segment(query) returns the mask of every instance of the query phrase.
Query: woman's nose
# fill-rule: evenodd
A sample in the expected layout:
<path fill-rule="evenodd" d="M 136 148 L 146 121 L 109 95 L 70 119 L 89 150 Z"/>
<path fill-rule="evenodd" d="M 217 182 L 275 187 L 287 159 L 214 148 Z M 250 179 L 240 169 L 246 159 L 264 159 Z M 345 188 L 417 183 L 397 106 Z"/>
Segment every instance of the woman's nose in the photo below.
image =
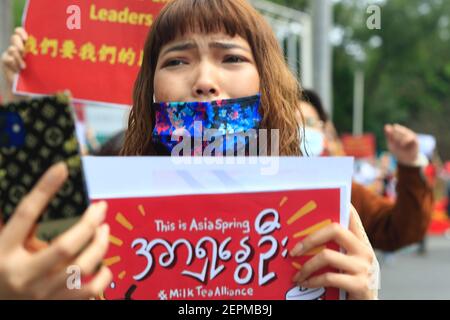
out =
<path fill-rule="evenodd" d="M 192 89 L 193 91 L 193 96 L 197 98 L 207 98 L 205 99 L 214 98 L 220 96 L 220 91 L 218 83 L 216 78 L 217 74 L 213 67 L 208 65 L 206 63 L 199 66 L 199 70 L 197 72 L 197 76 L 195 80 L 194 85 Z"/>
<path fill-rule="evenodd" d="M 217 91 L 214 87 L 208 86 L 199 86 L 196 90 L 196 95 L 199 96 L 215 95 L 215 94 Z"/>

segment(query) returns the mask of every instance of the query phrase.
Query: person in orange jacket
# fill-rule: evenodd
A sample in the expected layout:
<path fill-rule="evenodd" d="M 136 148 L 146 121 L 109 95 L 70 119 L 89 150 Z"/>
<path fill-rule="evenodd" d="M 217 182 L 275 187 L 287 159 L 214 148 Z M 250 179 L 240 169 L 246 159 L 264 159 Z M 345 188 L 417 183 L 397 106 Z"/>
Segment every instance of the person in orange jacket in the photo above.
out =
<path fill-rule="evenodd" d="M 425 236 L 431 219 L 434 201 L 432 188 L 427 182 L 423 174 L 423 170 L 428 164 L 426 157 L 420 154 L 417 136 L 412 130 L 397 124 L 384 126 L 389 151 L 396 157 L 398 165 L 398 172 L 397 197 L 395 201 L 387 199 L 374 193 L 362 185 L 354 182 L 352 186 L 352 203 L 358 212 L 372 244 L 374 248 L 386 251 L 394 251 L 408 245 L 414 244 L 421 241 Z M 310 90 L 304 90 L 302 101 L 300 105 L 306 127 L 303 148 L 306 153 L 313 156 L 328 155 L 337 155 L 333 150 L 341 150 L 338 156 L 343 154 L 338 141 L 330 141 L 330 137 L 337 137 L 337 135 L 330 134 L 328 128 L 334 128 L 324 109 L 320 98 L 316 93 Z M 327 148 L 330 144 L 334 148 Z"/>

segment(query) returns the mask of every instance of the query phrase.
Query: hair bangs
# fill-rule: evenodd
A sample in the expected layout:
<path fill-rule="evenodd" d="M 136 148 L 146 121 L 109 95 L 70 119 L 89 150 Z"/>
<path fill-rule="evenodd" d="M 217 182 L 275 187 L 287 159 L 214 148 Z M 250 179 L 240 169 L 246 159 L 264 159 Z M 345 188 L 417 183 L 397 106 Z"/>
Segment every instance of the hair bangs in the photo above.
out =
<path fill-rule="evenodd" d="M 251 27 L 254 23 L 249 16 L 244 15 L 242 8 L 239 8 L 239 4 L 231 1 L 215 0 L 188 0 L 186 1 L 178 1 L 161 12 L 158 23 L 155 24 L 156 32 L 155 44 L 160 48 L 170 42 L 189 33 L 199 33 L 203 34 L 220 33 L 224 33 L 232 37 L 237 35 L 249 41 L 250 31 Z"/>

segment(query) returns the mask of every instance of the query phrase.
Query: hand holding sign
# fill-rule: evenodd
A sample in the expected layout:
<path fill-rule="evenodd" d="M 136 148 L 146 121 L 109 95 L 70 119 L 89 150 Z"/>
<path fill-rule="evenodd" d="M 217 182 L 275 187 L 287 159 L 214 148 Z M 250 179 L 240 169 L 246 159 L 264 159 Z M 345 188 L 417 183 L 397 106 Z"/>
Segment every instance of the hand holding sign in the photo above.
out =
<path fill-rule="evenodd" d="M 261 176 L 257 174 L 265 164 L 247 164 L 225 166 L 221 164 L 198 165 L 173 163 L 170 157 L 107 158 L 87 157 L 83 159 L 89 193 L 92 201 L 106 200 L 108 204 L 107 222 L 111 225 L 110 248 L 104 263 L 111 268 L 115 279 L 101 297 L 107 299 L 159 299 L 163 300 L 218 299 L 285 299 L 289 300 L 334 299 L 345 298 L 340 286 L 304 290 L 291 282 L 297 271 L 316 255 L 325 250 L 339 251 L 339 244 L 334 237 L 349 238 L 356 243 L 343 246 L 350 249 L 348 256 L 342 255 L 346 260 L 357 260 L 360 264 L 370 267 L 369 248 L 364 246 L 362 233 L 352 224 L 352 231 L 345 232 L 332 223 L 338 223 L 344 228 L 348 227 L 350 218 L 349 193 L 353 161 L 345 158 L 280 158 L 280 170 L 275 176 Z M 291 257 L 289 253 L 299 241 L 308 241 L 323 228 L 326 234 L 308 247 L 300 257 Z M 360 291 L 349 290 L 353 298 L 367 297 L 370 293 L 361 287 Z M 339 272 L 333 266 L 327 265 L 314 275 Z M 316 184 L 318 174 L 328 177 L 327 184 Z M 370 277 L 361 272 L 361 282 Z"/>
<path fill-rule="evenodd" d="M 20 71 L 26 68 L 26 63 L 24 62 L 25 50 L 25 44 L 28 38 L 27 32 L 23 28 L 20 27 L 16 28 L 14 33 L 11 37 L 10 45 L 6 51 L 2 53 L 1 60 L 2 68 L 5 80 L 6 80 L 8 88 L 8 93 L 12 98 L 12 93 L 14 78 Z"/>
<path fill-rule="evenodd" d="M 11 219 L 0 231 L 0 299 L 87 299 L 95 296 L 109 284 L 112 276 L 108 268 L 104 267 L 97 273 L 94 272 L 106 252 L 108 245 L 109 228 L 105 225 L 101 225 L 104 220 L 106 208 L 105 203 L 91 206 L 78 224 L 57 239 L 47 248 L 33 254 L 27 250 L 24 244 L 32 231 L 36 221 L 44 209 L 63 184 L 69 174 L 66 165 L 58 164 L 49 169 L 26 198 L 20 203 Z M 82 275 L 95 275 L 90 282 L 82 286 L 77 290 L 69 290 L 68 283 L 69 276 L 68 271 L 70 266 L 80 269 Z"/>
<path fill-rule="evenodd" d="M 111 266 L 115 279 L 110 289 L 106 291 L 104 297 L 108 299 L 121 299 L 132 285 L 138 285 L 132 299 L 227 299 L 231 298 L 248 299 L 305 299 L 305 293 L 293 296 L 291 279 L 298 265 L 302 264 L 321 250 L 308 250 L 302 257 L 293 259 L 289 257 L 289 251 L 299 239 L 311 234 L 316 230 L 339 220 L 339 189 L 330 190 L 296 191 L 237 194 L 195 195 L 175 197 L 108 199 L 109 209 L 107 220 L 112 227 L 111 247 L 104 264 Z M 338 250 L 337 244 L 330 243 L 333 237 L 317 239 L 322 250 Z M 336 289 L 321 289 L 321 299 L 337 299 L 339 295 Z M 326 268 L 323 272 L 333 272 L 332 268 Z M 311 244 L 311 249 L 318 247 Z"/>
<path fill-rule="evenodd" d="M 343 228 L 340 224 L 336 223 L 330 225 L 312 234 L 301 242 L 291 251 L 291 255 L 295 257 L 299 257 L 306 253 L 331 241 L 335 242 L 346 251 L 346 253 L 338 252 L 326 248 L 306 263 L 300 271 L 294 276 L 293 281 L 298 283 L 301 287 L 306 288 L 336 287 L 345 289 L 349 295 L 349 299 L 354 299 L 358 300 L 374 298 L 374 293 L 370 287 L 372 276 L 370 271 L 374 261 L 375 255 L 356 211 L 352 206 L 349 230 Z M 316 275 L 317 272 L 326 267 L 330 267 L 341 271 L 343 273 L 330 272 Z"/>

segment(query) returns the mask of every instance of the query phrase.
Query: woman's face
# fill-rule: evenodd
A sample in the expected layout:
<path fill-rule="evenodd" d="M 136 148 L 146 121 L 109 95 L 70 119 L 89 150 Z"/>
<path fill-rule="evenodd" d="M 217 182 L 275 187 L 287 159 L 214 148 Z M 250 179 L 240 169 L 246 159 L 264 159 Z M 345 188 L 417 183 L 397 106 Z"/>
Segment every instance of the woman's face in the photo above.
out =
<path fill-rule="evenodd" d="M 232 37 L 222 33 L 212 34 L 196 34 L 191 33 L 174 40 L 163 47 L 159 55 L 155 73 L 154 90 L 156 102 L 176 102 L 209 101 L 223 99 L 229 99 L 255 95 L 260 92 L 260 79 L 251 48 L 246 40 L 238 36 Z"/>

